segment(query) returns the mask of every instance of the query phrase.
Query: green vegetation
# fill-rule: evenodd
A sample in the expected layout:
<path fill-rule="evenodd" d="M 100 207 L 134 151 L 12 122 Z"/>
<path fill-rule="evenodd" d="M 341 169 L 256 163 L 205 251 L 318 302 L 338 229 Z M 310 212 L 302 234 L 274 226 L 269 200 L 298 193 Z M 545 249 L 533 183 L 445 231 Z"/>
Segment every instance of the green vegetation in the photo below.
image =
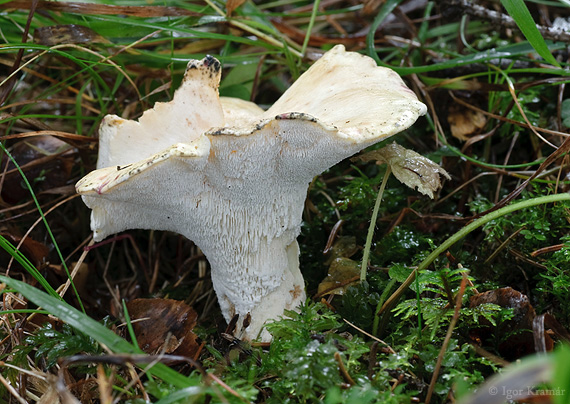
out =
<path fill-rule="evenodd" d="M 0 163 L 0 403 L 70 400 L 70 393 L 80 402 L 171 403 L 363 403 L 446 402 L 467 398 L 487 379 L 496 386 L 525 389 L 512 374 L 529 370 L 531 387 L 568 390 L 568 330 L 570 326 L 570 183 L 568 158 L 570 121 L 567 33 L 551 29 L 555 19 L 570 19 L 570 9 L 566 1 L 523 1 L 479 2 L 477 12 L 469 1 L 421 2 L 390 0 L 384 2 L 230 1 L 96 2 L 89 3 L 39 2 L 37 9 L 29 9 L 34 2 L 0 2 Z M 189 241 L 175 234 L 132 230 L 99 245 L 92 245 L 88 210 L 75 193 L 73 183 L 94 168 L 97 155 L 97 127 L 106 113 L 134 119 L 156 102 L 169 100 L 181 80 L 187 61 L 213 54 L 225 67 L 219 93 L 269 106 L 320 54 L 338 42 L 396 70 L 428 107 L 428 115 L 402 134 L 390 139 L 427 157 L 447 170 L 451 176 L 432 200 L 402 185 L 384 165 L 348 159 L 314 179 L 309 189 L 299 244 L 309 300 L 300 309 L 266 326 L 274 338 L 270 345 L 241 341 L 223 332 L 225 325 L 217 307 L 204 255 Z M 167 329 L 160 349 L 147 356 L 126 302 L 151 297 L 185 300 L 199 315 L 194 332 L 200 337 L 192 355 L 175 351 L 183 343 Z M 535 352 L 536 337 L 553 353 L 493 378 L 508 363 Z M 335 268 L 342 294 L 329 294 L 318 287 Z M 369 227 L 382 181 L 386 182 L 370 233 Z M 534 329 L 535 318 L 544 322 L 547 333 Z M 507 17 L 499 22 L 489 10 L 499 10 Z M 567 402 L 567 396 L 553 395 L 553 402 Z"/>

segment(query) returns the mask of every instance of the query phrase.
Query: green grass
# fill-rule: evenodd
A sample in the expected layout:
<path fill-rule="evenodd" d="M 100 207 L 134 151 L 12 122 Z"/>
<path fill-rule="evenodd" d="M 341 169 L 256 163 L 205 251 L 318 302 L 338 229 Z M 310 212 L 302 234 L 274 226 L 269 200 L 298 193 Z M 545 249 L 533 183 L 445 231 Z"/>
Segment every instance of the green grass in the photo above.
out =
<path fill-rule="evenodd" d="M 536 2 L 501 1 L 520 29 L 509 31 L 461 11 L 447 15 L 435 1 L 394 20 L 389 15 L 408 2 L 389 0 L 371 11 L 362 4 L 295 1 L 246 2 L 227 17 L 223 1 L 200 2 L 166 1 L 154 6 L 168 6 L 196 14 L 128 16 L 70 10 L 36 12 L 31 21 L 31 36 L 22 43 L 22 29 L 28 21 L 28 9 L 0 13 L 0 92 L 10 89 L 0 110 L 2 161 L 0 212 L 0 275 L 2 302 L 0 403 L 42 397 L 46 390 L 16 377 L 21 371 L 32 372 L 34 380 L 51 380 L 61 365 L 77 382 L 93 381 L 92 390 L 104 389 L 106 377 L 118 402 L 150 402 L 377 403 L 425 401 L 428 389 L 433 391 L 431 402 L 445 402 L 450 397 L 468 399 L 472 390 L 501 369 L 502 344 L 514 335 L 500 331 L 513 326 L 515 309 L 491 304 L 470 308 L 469 299 L 477 293 L 509 286 L 527 294 L 537 314 L 549 313 L 568 329 L 570 211 L 568 153 L 552 155 L 553 149 L 527 127 L 521 110 L 540 135 L 559 148 L 569 132 L 566 45 L 543 38 L 535 26 Z M 428 116 L 394 139 L 441 164 L 453 177 L 432 201 L 405 187 L 390 175 L 381 186 L 386 169 L 373 163 L 346 160 L 314 179 L 309 189 L 301 237 L 301 268 L 311 297 L 332 267 L 361 271 L 363 282 L 348 282 L 342 295 L 309 298 L 301 310 L 267 326 L 274 338 L 270 346 L 227 341 L 217 330 L 224 327 L 211 287 L 205 259 L 192 243 L 175 234 L 141 231 L 128 232 L 129 237 L 84 251 L 90 240 L 89 212 L 71 186 L 95 167 L 97 127 L 105 113 L 135 118 L 156 102 L 170 100 L 189 59 L 212 54 L 224 64 L 220 94 L 244 98 L 268 107 L 314 61 L 314 55 L 340 41 L 398 72 L 428 107 Z M 200 316 L 196 330 L 203 342 L 197 368 L 141 354 L 125 303 L 138 297 L 186 298 Z M 567 352 L 562 347 L 539 364 L 544 372 L 528 382 L 555 388 L 567 382 Z M 470 142 L 452 137 L 449 116 L 469 110 L 458 99 L 487 117 Z M 87 41 L 40 43 L 32 41 L 34 29 L 58 25 L 63 39 L 77 34 L 69 24 L 82 25 Z M 39 134 L 55 135 L 69 146 L 65 156 L 31 142 Z M 565 2 L 550 2 L 545 6 L 551 19 L 570 16 Z M 139 6 L 136 13 L 155 12 L 146 2 L 96 2 L 104 4 Z M 516 190 L 517 199 L 497 210 L 490 210 Z M 94 403 L 99 397 L 66 384 L 73 395 L 87 394 Z M 94 361 L 64 362 L 77 354 L 90 355 Z M 11 189 L 25 190 L 26 198 L 10 201 Z M 10 77 L 8 73 L 21 49 L 22 61 Z M 333 227 L 332 253 L 322 254 Z M 69 280 L 73 291 L 62 296 L 61 288 Z M 460 293 L 464 272 L 471 283 Z M 482 355 L 475 343 L 496 356 Z M 459 317 L 448 332 L 455 310 Z M 477 341 L 482 329 L 491 334 Z M 42 254 L 31 239 L 46 248 Z M 72 278 L 69 268 L 81 269 Z M 455 308 L 458 293 L 463 305 Z M 507 372 L 501 383 L 511 383 Z M 523 191 L 519 185 L 531 177 Z M 138 378 L 129 370 L 134 363 Z"/>

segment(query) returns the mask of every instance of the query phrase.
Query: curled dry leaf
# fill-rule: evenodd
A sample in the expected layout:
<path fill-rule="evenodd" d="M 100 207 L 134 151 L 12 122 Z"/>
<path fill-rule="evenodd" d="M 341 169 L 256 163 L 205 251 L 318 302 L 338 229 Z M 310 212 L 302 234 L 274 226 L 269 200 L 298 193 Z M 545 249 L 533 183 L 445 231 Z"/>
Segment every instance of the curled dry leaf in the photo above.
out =
<path fill-rule="evenodd" d="M 489 340 L 492 345 L 497 335 L 508 335 L 497 347 L 499 353 L 509 360 L 514 360 L 537 351 L 536 342 L 540 341 L 540 345 L 547 351 L 552 350 L 553 342 L 549 334 L 544 329 L 544 325 L 559 324 L 555 321 L 542 322 L 543 328 L 538 330 L 535 324 L 536 313 L 527 296 L 509 287 L 492 290 L 472 296 L 470 300 L 470 307 L 472 308 L 486 304 L 495 304 L 505 308 L 513 309 L 513 318 L 498 325 L 498 329 L 485 319 L 480 318 L 481 328 L 470 330 L 471 338 L 479 344 L 483 344 Z"/>
<path fill-rule="evenodd" d="M 467 109 L 452 108 L 449 112 L 447 119 L 449 124 L 452 135 L 456 138 L 464 141 L 469 139 L 472 135 L 478 134 L 485 125 L 487 121 L 485 115 L 479 111 Z"/>
<path fill-rule="evenodd" d="M 69 24 L 65 25 L 59 25 L 39 27 L 34 31 L 34 42 L 37 43 L 48 46 L 52 46 L 60 44 L 79 44 L 104 43 L 109 44 L 110 42 L 93 30 L 85 26 L 74 24 Z"/>
<path fill-rule="evenodd" d="M 9 148 L 13 157 L 20 166 L 33 186 L 35 192 L 57 189 L 67 184 L 74 164 L 74 150 L 65 142 L 53 136 L 46 135 L 20 141 Z M 1 195 L 4 200 L 10 204 L 14 204 L 30 195 L 29 191 L 23 183 L 20 173 L 16 169 L 15 165 L 4 155 L 0 159 L 2 170 L 8 162 L 7 171 L 2 183 Z"/>
<path fill-rule="evenodd" d="M 198 349 L 197 336 L 193 331 L 197 318 L 196 312 L 182 301 L 154 298 L 156 299 L 135 299 L 127 303 L 127 307 L 139 347 L 147 353 L 152 354 L 162 353 L 193 357 Z"/>
<path fill-rule="evenodd" d="M 360 268 L 360 263 L 350 259 L 358 250 L 356 243 L 356 238 L 353 236 L 339 236 L 327 253 L 328 258 L 325 263 L 329 268 L 327 275 L 318 286 L 317 296 L 322 296 L 330 294 L 342 295 L 350 285 L 359 280 Z"/>
<path fill-rule="evenodd" d="M 413 189 L 416 189 L 421 193 L 428 196 L 433 199 L 435 193 L 441 186 L 440 175 L 443 175 L 446 179 L 451 179 L 446 170 L 427 158 L 411 150 L 404 148 L 396 143 L 392 143 L 380 149 L 366 153 L 358 158 L 365 162 L 376 160 L 380 164 L 385 163 L 389 165 L 394 176 L 401 182 Z"/>

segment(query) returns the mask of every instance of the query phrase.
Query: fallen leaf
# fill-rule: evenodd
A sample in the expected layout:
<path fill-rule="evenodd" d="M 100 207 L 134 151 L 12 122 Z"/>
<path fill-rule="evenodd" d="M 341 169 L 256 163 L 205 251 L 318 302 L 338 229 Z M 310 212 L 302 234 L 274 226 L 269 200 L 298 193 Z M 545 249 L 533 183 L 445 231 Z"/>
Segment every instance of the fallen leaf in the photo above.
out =
<path fill-rule="evenodd" d="M 245 0 L 227 0 L 226 3 L 226 14 L 229 18 L 235 9 L 236 9 L 244 3 L 245 3 Z"/>
<path fill-rule="evenodd" d="M 26 237 L 19 249 L 19 250 L 30 262 L 37 269 L 46 264 L 49 253 L 49 248 L 44 244 L 35 240 L 30 237 Z M 22 238 L 13 234 L 6 232 L 1 232 L 0 234 L 16 248 L 22 240 Z M 6 255 L 3 252 L 0 266 L 6 267 L 7 262 L 3 262 L 12 258 Z M 12 265 L 13 269 L 15 267 L 22 268 L 15 261 Z"/>
<path fill-rule="evenodd" d="M 170 299 L 135 299 L 127 303 L 127 307 L 139 348 L 149 354 L 157 354 L 162 353 L 194 357 L 198 349 L 197 336 L 193 331 L 197 318 L 196 312 L 189 306 L 183 302 Z"/>
<path fill-rule="evenodd" d="M 535 353 L 535 337 L 543 340 L 544 345 L 552 350 L 553 342 L 550 336 L 542 329 L 539 335 L 533 335 L 533 322 L 536 316 L 536 313 L 527 296 L 509 287 L 492 290 L 472 296 L 470 299 L 470 308 L 490 303 L 506 308 L 513 308 L 513 318 L 509 320 L 504 321 L 496 327 L 493 327 L 487 320 L 480 317 L 479 322 L 483 327 L 478 329 L 472 329 L 470 335 L 474 340 L 483 344 L 487 341 L 494 345 L 497 336 L 502 340 L 498 345 L 498 352 L 504 357 L 510 360 L 514 360 L 529 354 Z"/>
<path fill-rule="evenodd" d="M 12 156 L 22 169 L 33 188 L 34 192 L 45 191 L 50 189 L 59 188 L 67 184 L 70 177 L 72 167 L 74 163 L 72 148 L 68 144 L 53 136 L 46 135 L 20 141 L 13 145 L 10 149 Z M 21 175 L 16 169 L 12 161 L 8 162 L 8 170 L 3 181 L 1 195 L 6 202 L 13 204 L 25 198 L 29 198 L 30 192 L 23 183 Z M 3 170 L 8 157 L 2 155 L 1 166 Z"/>
<path fill-rule="evenodd" d="M 485 125 L 487 121 L 485 115 L 478 111 L 461 108 L 450 108 L 447 119 L 450 126 L 450 129 L 453 136 L 461 140 L 467 140 L 472 136 L 479 133 Z"/>
<path fill-rule="evenodd" d="M 357 157 L 364 162 L 372 161 L 376 161 L 381 164 L 385 163 L 389 165 L 395 177 L 401 182 L 413 189 L 416 189 L 421 193 L 428 196 L 433 199 L 433 193 L 441 187 L 440 174 L 449 179 L 451 179 L 447 171 L 429 159 L 411 150 L 405 148 L 394 142 L 380 149 L 369 152 Z"/>
<path fill-rule="evenodd" d="M 35 29 L 33 38 L 35 43 L 50 46 L 61 44 L 102 43 L 111 43 L 92 29 L 81 25 L 73 24 L 68 24 L 66 25 L 59 25 L 39 27 Z"/>
<path fill-rule="evenodd" d="M 90 293 L 91 286 L 88 282 L 90 271 L 88 263 L 82 262 L 79 264 L 75 261 L 68 264 L 68 270 L 75 273 L 73 280 L 75 288 L 80 296 L 82 296 Z M 54 273 L 64 281 L 67 279 L 67 274 L 65 268 L 60 264 L 48 264 L 47 270 Z"/>
<path fill-rule="evenodd" d="M 327 259 L 325 262 L 326 265 L 330 265 L 335 259 L 340 258 L 349 258 L 355 254 L 358 250 L 356 243 L 356 236 L 339 236 L 330 249 L 327 254 Z"/>
<path fill-rule="evenodd" d="M 322 296 L 331 294 L 340 295 L 344 294 L 347 288 L 355 281 L 359 280 L 360 272 L 360 263 L 344 257 L 334 258 L 329 268 L 327 276 L 318 286 L 317 296 Z"/>

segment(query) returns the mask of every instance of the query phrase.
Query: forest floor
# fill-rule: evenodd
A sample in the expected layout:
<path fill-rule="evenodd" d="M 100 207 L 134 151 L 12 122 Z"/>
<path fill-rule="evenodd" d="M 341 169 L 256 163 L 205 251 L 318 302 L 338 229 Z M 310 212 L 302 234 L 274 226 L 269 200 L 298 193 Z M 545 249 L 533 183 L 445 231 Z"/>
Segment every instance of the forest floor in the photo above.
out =
<path fill-rule="evenodd" d="M 184 403 L 304 403 L 503 402 L 507 400 L 564 403 L 570 389 L 570 353 L 564 345 L 570 338 L 570 166 L 570 93 L 565 87 L 569 75 L 570 9 L 566 1 L 522 1 L 327 0 L 317 1 L 104 1 L 82 2 L 0 1 L 0 252 L 0 403 Z M 219 95 L 251 100 L 266 109 L 326 51 L 338 43 L 398 72 L 428 110 L 407 130 L 365 150 L 374 151 L 395 142 L 428 158 L 449 174 L 431 199 L 397 180 L 380 160 L 349 158 L 313 178 L 307 194 L 300 237 L 300 263 L 308 298 L 298 312 L 289 312 L 267 326 L 272 343 L 242 340 L 223 319 L 210 278 L 210 265 L 201 250 L 185 237 L 168 231 L 128 230 L 95 244 L 90 227 L 90 210 L 75 191 L 75 183 L 96 168 L 99 124 L 107 113 L 135 120 L 156 103 L 169 101 L 180 84 L 188 61 L 212 55 L 223 65 Z"/>

